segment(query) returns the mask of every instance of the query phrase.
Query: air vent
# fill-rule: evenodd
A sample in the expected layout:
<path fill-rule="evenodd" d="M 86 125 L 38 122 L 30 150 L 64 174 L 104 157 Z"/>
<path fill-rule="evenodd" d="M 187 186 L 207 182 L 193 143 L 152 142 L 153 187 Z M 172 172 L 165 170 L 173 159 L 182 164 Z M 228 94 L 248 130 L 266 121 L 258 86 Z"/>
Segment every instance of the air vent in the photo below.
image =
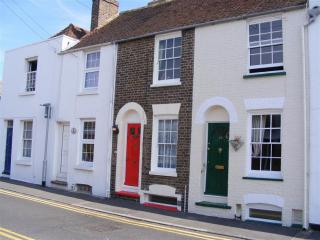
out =
<path fill-rule="evenodd" d="M 274 221 L 281 222 L 282 220 L 282 212 L 280 211 L 274 211 L 268 210 L 256 209 L 250 208 L 249 211 L 249 217 L 255 219 L 265 221 Z"/>
<path fill-rule="evenodd" d="M 86 194 L 90 194 L 91 196 L 92 192 L 92 187 L 90 185 L 82 184 L 78 184 L 75 186 L 77 186 L 76 188 L 77 192 Z"/>
<path fill-rule="evenodd" d="M 171 205 L 177 206 L 177 198 L 171 197 L 162 196 L 154 195 L 149 195 L 149 201 L 155 203 Z"/>

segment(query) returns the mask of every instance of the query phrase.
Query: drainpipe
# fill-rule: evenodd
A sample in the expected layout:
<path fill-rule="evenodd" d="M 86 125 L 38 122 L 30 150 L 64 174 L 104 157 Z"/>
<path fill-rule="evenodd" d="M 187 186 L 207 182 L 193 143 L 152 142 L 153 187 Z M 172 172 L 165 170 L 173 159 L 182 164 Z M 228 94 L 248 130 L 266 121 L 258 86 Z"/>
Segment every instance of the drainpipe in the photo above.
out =
<path fill-rule="evenodd" d="M 308 69 L 307 71 L 308 63 L 306 53 L 308 51 L 308 47 L 306 44 L 306 33 L 308 33 L 309 22 L 302 27 L 302 50 L 303 72 L 303 97 L 304 127 L 304 183 L 304 200 L 303 223 L 303 229 L 306 230 L 309 228 L 309 171 L 309 116 L 309 93 L 308 89 L 309 85 L 308 80 Z"/>
<path fill-rule="evenodd" d="M 44 117 L 45 118 L 47 119 L 46 124 L 45 142 L 44 155 L 43 161 L 42 178 L 42 186 L 45 187 L 46 187 L 46 183 L 47 169 L 47 158 L 48 140 L 49 127 L 49 123 L 51 116 L 51 112 L 52 108 L 50 103 L 46 103 L 46 104 L 39 105 L 45 108 L 45 112 Z"/>

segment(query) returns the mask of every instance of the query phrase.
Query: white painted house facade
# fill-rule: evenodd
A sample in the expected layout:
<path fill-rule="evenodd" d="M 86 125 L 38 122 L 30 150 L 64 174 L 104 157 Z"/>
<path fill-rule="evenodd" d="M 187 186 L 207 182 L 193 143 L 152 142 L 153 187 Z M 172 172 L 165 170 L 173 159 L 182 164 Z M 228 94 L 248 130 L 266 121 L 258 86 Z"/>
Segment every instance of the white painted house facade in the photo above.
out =
<path fill-rule="evenodd" d="M 320 70 L 319 66 L 320 60 L 320 16 L 319 18 L 320 10 L 320 0 L 310 0 L 310 9 L 311 17 L 312 21 L 309 26 L 309 66 L 310 88 L 310 165 L 309 167 L 310 171 L 309 204 L 309 209 L 310 224 L 320 227 L 320 193 L 319 189 L 320 175 L 320 166 L 319 162 L 320 150 L 320 145 L 319 141 L 320 135 L 320 94 L 319 96 L 320 88 Z"/>
<path fill-rule="evenodd" d="M 85 191 L 101 197 L 108 197 L 110 192 L 110 177 L 112 129 L 113 94 L 115 73 L 116 55 L 117 49 L 115 45 L 108 45 L 98 48 L 90 48 L 64 53 L 61 55 L 63 63 L 61 74 L 61 82 L 58 108 L 56 114 L 56 130 L 61 136 L 56 144 L 56 152 L 62 151 L 62 160 L 56 159 L 56 181 L 66 182 L 69 190 Z"/>
<path fill-rule="evenodd" d="M 60 71 L 62 67 L 62 57 L 58 53 L 71 47 L 76 44 L 78 40 L 65 35 L 61 35 L 38 43 L 36 43 L 12 50 L 6 52 L 4 64 L 3 87 L 3 93 L 0 108 L 0 149 L 1 154 L 0 161 L 0 173 L 13 179 L 36 184 L 40 184 L 44 181 L 50 182 L 52 179 L 52 164 L 59 154 L 54 151 L 55 140 L 58 136 L 55 131 L 56 111 L 60 89 Z M 45 119 L 45 107 L 41 105 L 50 103 L 52 107 L 52 118 L 49 122 L 48 141 L 46 145 L 46 139 L 47 119 Z M 47 171 L 43 171 L 44 160 L 47 156 Z"/>
<path fill-rule="evenodd" d="M 301 30 L 306 21 L 306 10 L 302 8 L 293 10 L 267 14 L 209 26 L 196 28 L 195 35 L 195 56 L 192 133 L 190 173 L 189 212 L 212 216 L 279 223 L 285 226 L 303 225 L 304 200 L 304 134 L 303 99 L 302 36 Z"/>

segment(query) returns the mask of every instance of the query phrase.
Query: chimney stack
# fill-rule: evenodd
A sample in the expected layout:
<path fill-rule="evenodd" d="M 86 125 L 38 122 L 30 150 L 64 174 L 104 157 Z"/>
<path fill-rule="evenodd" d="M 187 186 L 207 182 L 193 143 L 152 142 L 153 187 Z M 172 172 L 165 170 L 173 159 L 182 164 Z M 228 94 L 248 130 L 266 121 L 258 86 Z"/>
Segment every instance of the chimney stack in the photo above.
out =
<path fill-rule="evenodd" d="M 103 26 L 115 18 L 118 14 L 119 8 L 119 4 L 117 0 L 93 0 L 92 2 L 92 6 L 91 27 L 91 31 L 97 28 L 99 28 Z"/>

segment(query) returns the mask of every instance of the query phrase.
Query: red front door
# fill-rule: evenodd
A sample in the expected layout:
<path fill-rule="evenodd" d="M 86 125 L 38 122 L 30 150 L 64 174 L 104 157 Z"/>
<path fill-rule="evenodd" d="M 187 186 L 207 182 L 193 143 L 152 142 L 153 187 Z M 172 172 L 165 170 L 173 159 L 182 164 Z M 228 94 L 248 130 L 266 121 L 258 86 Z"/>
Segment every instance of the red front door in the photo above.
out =
<path fill-rule="evenodd" d="M 127 137 L 127 143 L 126 168 L 125 181 L 125 185 L 138 187 L 139 181 L 139 170 L 140 148 L 140 144 L 141 128 L 141 124 L 128 124 Z"/>

